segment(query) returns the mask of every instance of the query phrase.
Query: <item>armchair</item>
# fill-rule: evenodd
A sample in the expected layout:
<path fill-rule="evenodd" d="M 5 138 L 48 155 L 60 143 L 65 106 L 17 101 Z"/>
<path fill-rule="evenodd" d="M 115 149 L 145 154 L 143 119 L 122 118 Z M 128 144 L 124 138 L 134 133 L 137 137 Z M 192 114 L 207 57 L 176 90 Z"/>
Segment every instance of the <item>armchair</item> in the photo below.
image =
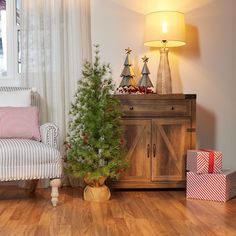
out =
<path fill-rule="evenodd" d="M 51 193 L 51 201 L 53 206 L 57 206 L 59 196 L 58 189 L 61 183 L 60 179 L 62 171 L 62 158 L 60 153 L 57 148 L 58 128 L 55 124 L 47 123 L 40 126 L 40 131 L 41 141 L 22 138 L 0 138 L 0 181 L 27 180 L 33 180 L 32 190 L 35 191 L 37 180 L 42 179 L 50 179 Z M 31 92 L 31 106 L 40 106 L 40 95 L 36 92 Z M 26 90 L 29 88 L 11 87 L 0 87 L 0 92 L 5 91 L 21 91 Z"/>

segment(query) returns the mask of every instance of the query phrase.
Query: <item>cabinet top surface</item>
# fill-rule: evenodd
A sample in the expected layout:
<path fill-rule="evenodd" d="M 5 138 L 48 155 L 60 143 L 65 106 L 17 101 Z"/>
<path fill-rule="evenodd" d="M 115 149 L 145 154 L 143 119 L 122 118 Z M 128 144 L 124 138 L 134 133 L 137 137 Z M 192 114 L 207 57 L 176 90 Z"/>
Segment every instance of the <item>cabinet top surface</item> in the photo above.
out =
<path fill-rule="evenodd" d="M 120 99 L 129 99 L 140 100 L 144 100 L 161 99 L 159 100 L 164 99 L 196 99 L 196 94 L 116 94 L 116 96 Z"/>

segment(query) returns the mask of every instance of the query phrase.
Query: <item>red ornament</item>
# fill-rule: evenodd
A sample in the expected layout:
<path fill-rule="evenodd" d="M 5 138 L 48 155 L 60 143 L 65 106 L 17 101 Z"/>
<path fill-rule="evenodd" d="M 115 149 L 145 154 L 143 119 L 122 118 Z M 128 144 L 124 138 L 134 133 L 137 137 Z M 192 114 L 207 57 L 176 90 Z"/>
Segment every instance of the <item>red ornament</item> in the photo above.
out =
<path fill-rule="evenodd" d="M 120 142 L 123 146 L 125 144 L 125 140 L 126 139 L 122 138 L 121 137 Z"/>
<path fill-rule="evenodd" d="M 110 107 L 106 110 L 109 112 L 112 112 L 113 111 L 112 107 Z"/>

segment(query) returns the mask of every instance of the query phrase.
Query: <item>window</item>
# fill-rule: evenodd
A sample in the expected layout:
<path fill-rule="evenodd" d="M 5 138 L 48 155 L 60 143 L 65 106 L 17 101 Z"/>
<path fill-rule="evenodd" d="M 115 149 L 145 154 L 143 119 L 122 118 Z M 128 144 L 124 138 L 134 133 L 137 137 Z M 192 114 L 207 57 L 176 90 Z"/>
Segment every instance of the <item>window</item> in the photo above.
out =
<path fill-rule="evenodd" d="M 0 0 L 0 79 L 18 79 L 21 71 L 20 50 L 20 0 Z"/>
<path fill-rule="evenodd" d="M 0 0 L 0 75 L 2 76 L 6 76 L 7 74 L 7 55 L 6 38 L 7 40 L 6 33 L 6 3 L 4 0 Z"/>

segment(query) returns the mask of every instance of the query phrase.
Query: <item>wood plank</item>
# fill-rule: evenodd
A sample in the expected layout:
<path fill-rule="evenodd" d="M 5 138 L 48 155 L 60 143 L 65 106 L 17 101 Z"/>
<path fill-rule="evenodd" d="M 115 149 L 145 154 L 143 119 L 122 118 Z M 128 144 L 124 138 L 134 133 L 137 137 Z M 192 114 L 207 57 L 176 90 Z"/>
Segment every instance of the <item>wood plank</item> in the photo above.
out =
<path fill-rule="evenodd" d="M 140 128 L 135 131 L 137 132 L 133 138 L 133 140 L 132 144 L 129 149 L 126 156 L 128 160 L 130 160 L 135 148 L 136 148 L 136 147 L 144 132 L 145 126 L 141 127 L 140 125 Z"/>
<path fill-rule="evenodd" d="M 166 134 L 162 126 L 161 125 L 157 125 L 159 131 L 164 141 L 164 144 L 165 142 L 167 148 L 171 155 L 171 158 L 176 162 L 178 162 L 178 159 L 174 149 L 173 148 L 173 147 Z M 180 172 L 179 168 L 178 171 Z M 178 166 L 175 167 L 178 168 Z"/>
<path fill-rule="evenodd" d="M 130 180 L 132 181 L 137 180 L 145 182 L 150 179 L 150 169 L 151 147 L 151 121 L 148 119 L 125 119 L 121 121 L 124 128 L 124 137 L 126 144 L 127 152 L 126 157 L 129 162 L 129 167 L 124 175 L 122 175 L 119 182 Z M 149 157 L 147 148 L 149 144 Z"/>
<path fill-rule="evenodd" d="M 120 95 L 116 95 L 119 99 L 124 100 L 130 99 L 135 100 L 146 100 L 152 99 L 156 100 L 161 99 L 165 99 L 163 100 L 170 99 L 175 100 L 182 99 L 186 99 L 186 97 L 188 97 L 192 99 L 196 99 L 196 94 L 139 94 L 138 96 L 135 94 L 118 94 Z"/>
<path fill-rule="evenodd" d="M 50 201 L 50 189 L 38 189 L 35 193 L 35 198 L 31 198 L 26 196 L 25 190 L 18 190 L 13 187 L 0 186 L 0 196 L 5 196 L 0 201 L 0 235 L 6 236 L 17 235 L 28 235 L 32 236 L 43 235 L 55 236 L 60 235 L 71 236 L 136 236 L 140 235 L 145 236 L 167 235 L 196 236 L 202 235 L 217 236 L 225 235 L 230 236 L 236 235 L 236 198 L 225 203 L 188 199 L 185 198 L 185 191 L 176 190 L 166 191 L 112 191 L 112 200 L 102 203 L 95 203 L 87 202 L 82 199 L 82 188 L 61 188 L 60 191 L 62 198 L 59 198 L 59 205 L 55 208 L 52 207 Z"/>

